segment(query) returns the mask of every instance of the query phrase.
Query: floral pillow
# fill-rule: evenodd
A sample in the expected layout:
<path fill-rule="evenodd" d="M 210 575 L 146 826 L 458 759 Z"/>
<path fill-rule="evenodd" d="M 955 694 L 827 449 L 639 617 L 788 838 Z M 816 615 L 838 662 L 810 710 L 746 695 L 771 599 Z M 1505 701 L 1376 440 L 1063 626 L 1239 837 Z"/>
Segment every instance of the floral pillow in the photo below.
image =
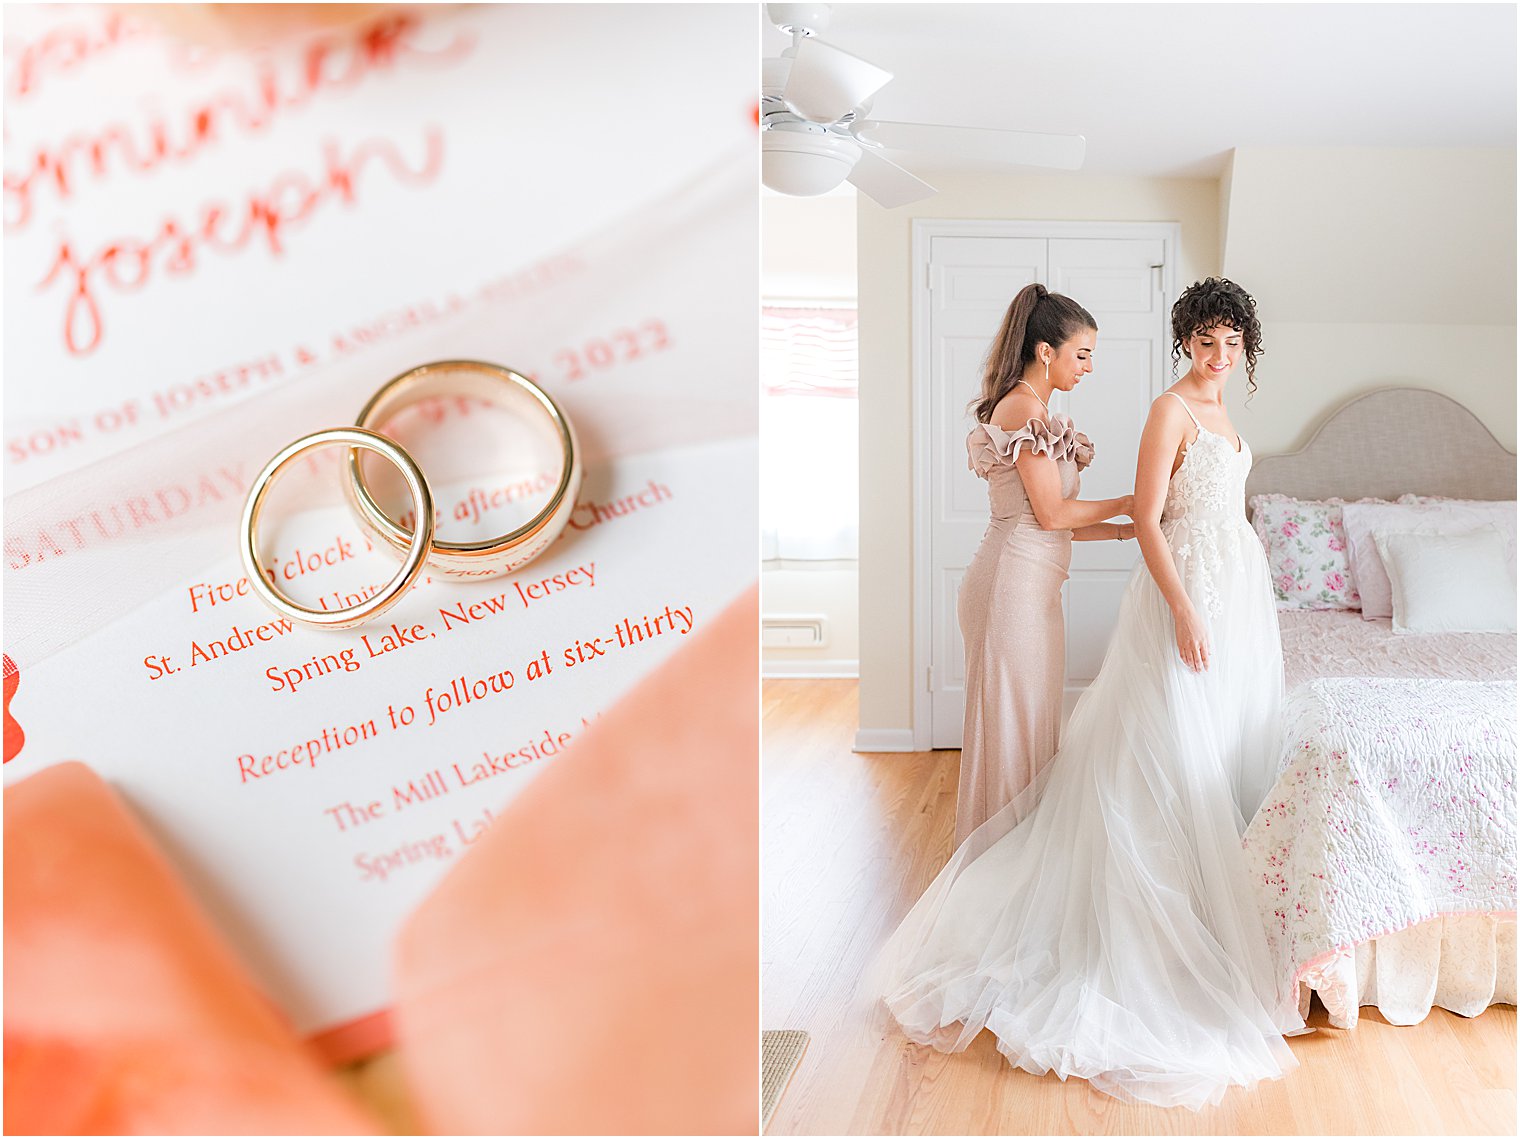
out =
<path fill-rule="evenodd" d="M 1279 609 L 1358 609 L 1362 605 L 1349 559 L 1341 511 L 1343 500 L 1305 501 L 1276 493 L 1252 497 L 1253 525 L 1266 551 L 1274 593 Z"/>

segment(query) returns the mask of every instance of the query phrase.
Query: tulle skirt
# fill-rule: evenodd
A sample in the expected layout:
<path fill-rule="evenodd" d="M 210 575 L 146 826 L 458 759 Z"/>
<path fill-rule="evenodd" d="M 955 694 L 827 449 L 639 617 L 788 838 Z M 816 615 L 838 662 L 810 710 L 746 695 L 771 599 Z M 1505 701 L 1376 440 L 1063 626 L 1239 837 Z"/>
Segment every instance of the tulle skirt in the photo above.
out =
<path fill-rule="evenodd" d="M 1179 659 L 1170 611 L 1142 563 L 1131 577 L 1101 672 L 1074 709 L 1061 749 L 1030 790 L 972 834 L 894 933 L 866 979 L 909 1038 L 948 1051 L 963 1049 L 986 1027 L 1009 1062 L 1031 1073 L 1079 1077 L 1118 1098 L 1195 1109 L 1219 1101 L 1227 1087 L 1280 1076 L 1297 1065 L 1282 1035 L 1303 1030 L 1295 993 L 1283 991 L 1272 966 L 1239 838 L 1272 782 L 1281 750 L 1282 661 L 1274 604 L 1260 545 L 1243 519 L 1221 524 L 1172 526 L 1167 534 L 1184 583 L 1209 628 L 1211 667 L 1194 674 Z"/>

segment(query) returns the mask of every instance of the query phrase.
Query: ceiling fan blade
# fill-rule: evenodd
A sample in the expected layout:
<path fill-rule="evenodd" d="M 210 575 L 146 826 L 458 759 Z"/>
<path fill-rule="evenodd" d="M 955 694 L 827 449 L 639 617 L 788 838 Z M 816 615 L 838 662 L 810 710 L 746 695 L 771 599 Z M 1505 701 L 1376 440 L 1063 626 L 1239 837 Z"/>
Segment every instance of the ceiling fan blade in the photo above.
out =
<path fill-rule="evenodd" d="M 887 148 L 918 151 L 966 159 L 988 160 L 1014 165 L 1038 166 L 1072 170 L 1080 168 L 1085 157 L 1085 137 L 1078 135 L 1059 135 L 1007 130 L 871 120 L 856 125 L 855 132 L 861 139 Z"/>
<path fill-rule="evenodd" d="M 863 193 L 885 208 L 891 209 L 930 197 L 936 192 L 935 188 L 894 163 L 868 150 L 864 150 L 847 179 Z"/>
<path fill-rule="evenodd" d="M 826 123 L 836 122 L 879 90 L 892 79 L 892 73 L 840 49 L 812 38 L 804 38 L 797 46 L 784 92 L 784 100 L 797 114 L 811 121 Z"/>

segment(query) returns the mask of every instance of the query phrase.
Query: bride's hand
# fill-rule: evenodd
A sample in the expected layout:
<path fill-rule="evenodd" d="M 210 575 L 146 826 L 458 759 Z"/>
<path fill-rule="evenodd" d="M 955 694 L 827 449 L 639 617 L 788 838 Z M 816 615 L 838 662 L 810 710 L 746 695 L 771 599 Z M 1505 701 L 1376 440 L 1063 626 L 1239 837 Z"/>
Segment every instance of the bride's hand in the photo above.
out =
<path fill-rule="evenodd" d="M 1193 607 L 1189 604 L 1173 612 L 1178 651 L 1183 663 L 1195 672 L 1207 671 L 1209 660 L 1209 653 L 1206 630 L 1202 621 Z"/>
<path fill-rule="evenodd" d="M 1134 514 L 1135 499 L 1133 494 L 1122 496 L 1121 503 L 1121 508 L 1117 513 L 1127 517 L 1133 518 Z"/>

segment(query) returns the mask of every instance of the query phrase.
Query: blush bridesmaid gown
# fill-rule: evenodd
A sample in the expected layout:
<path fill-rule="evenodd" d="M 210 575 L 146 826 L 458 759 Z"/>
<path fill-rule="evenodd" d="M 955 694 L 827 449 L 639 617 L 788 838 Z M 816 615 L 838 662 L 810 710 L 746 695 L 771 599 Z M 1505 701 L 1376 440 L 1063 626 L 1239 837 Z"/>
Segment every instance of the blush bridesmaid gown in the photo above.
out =
<path fill-rule="evenodd" d="M 1048 422 L 1032 417 L 1024 427 L 1010 432 L 992 424 L 978 424 L 967 439 L 970 469 L 987 480 L 992 520 L 961 582 L 957 613 L 966 653 L 965 714 L 955 833 L 957 846 L 1033 781 L 1058 749 L 1065 664 L 1061 588 L 1068 576 L 1072 540 L 1070 530 L 1043 531 L 1033 513 L 1015 462 L 1021 455 L 1047 456 L 1057 464 L 1063 497 L 1074 498 L 1080 490 L 1079 471 L 1091 463 L 1093 448 L 1065 414 L 1053 413 Z"/>

